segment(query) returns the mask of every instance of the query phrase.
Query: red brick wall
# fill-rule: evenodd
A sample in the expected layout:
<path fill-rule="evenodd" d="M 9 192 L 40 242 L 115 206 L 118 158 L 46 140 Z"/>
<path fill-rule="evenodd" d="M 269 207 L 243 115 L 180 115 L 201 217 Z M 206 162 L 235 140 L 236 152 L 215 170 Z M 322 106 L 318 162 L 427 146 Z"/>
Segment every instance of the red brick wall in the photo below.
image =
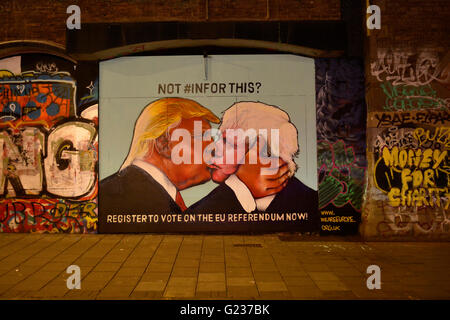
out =
<path fill-rule="evenodd" d="M 340 20 L 340 0 L 248 0 L 244 1 L 234 0 L 96 0 L 0 0 L 0 20 L 2 24 L 0 31 L 0 41 L 15 40 L 50 40 L 65 45 L 66 20 L 68 16 L 66 9 L 69 5 L 76 4 L 81 7 L 81 23 L 139 22 L 160 21 L 233 21 L 298 20 Z"/>

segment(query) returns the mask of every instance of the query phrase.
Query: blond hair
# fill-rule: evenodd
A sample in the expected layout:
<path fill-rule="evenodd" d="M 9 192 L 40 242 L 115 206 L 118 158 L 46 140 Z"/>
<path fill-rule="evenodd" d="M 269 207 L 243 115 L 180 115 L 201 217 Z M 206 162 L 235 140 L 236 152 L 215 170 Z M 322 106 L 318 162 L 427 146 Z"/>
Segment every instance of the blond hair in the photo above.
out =
<path fill-rule="evenodd" d="M 220 119 L 216 116 L 208 109 L 204 107 L 195 101 L 183 98 L 162 98 L 147 105 L 143 110 L 137 120 L 135 125 L 132 143 L 127 157 L 120 169 L 121 170 L 130 165 L 135 159 L 143 156 L 151 149 L 153 149 L 155 140 L 164 134 L 168 134 L 168 130 L 178 125 L 182 119 L 187 119 L 199 117 L 214 123 L 219 123 Z"/>

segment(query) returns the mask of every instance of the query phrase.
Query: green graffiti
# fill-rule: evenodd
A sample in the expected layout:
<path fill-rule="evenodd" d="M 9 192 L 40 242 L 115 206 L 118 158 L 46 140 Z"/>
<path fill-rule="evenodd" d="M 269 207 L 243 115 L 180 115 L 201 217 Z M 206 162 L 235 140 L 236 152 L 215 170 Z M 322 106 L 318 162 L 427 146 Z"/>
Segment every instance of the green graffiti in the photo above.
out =
<path fill-rule="evenodd" d="M 347 147 L 343 141 L 338 141 L 333 144 L 325 141 L 319 141 L 318 145 L 319 165 L 319 210 L 331 203 L 337 207 L 341 207 L 349 203 L 356 211 L 361 211 L 364 191 L 364 180 L 366 168 L 360 167 L 356 165 L 356 159 L 354 151 L 352 147 Z"/>
<path fill-rule="evenodd" d="M 385 82 L 379 85 L 387 97 L 383 108 L 387 111 L 394 111 L 403 110 L 403 111 L 427 109 L 441 109 L 445 110 L 449 108 L 450 104 L 449 99 L 443 99 L 438 97 L 436 91 L 432 88 L 430 84 L 421 86 L 399 85 L 394 86 L 389 82 Z"/>

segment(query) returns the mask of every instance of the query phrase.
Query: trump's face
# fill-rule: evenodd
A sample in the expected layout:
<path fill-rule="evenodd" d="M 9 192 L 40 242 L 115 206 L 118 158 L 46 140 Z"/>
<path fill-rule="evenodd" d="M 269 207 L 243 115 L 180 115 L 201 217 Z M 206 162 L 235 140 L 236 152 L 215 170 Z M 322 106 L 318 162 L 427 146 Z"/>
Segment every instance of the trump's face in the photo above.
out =
<path fill-rule="evenodd" d="M 169 130 L 171 160 L 176 166 L 176 176 L 178 188 L 182 190 L 192 186 L 204 183 L 211 179 L 211 174 L 209 169 L 203 158 L 203 153 L 205 149 L 210 142 L 202 140 L 204 133 L 211 128 L 209 122 L 196 116 L 195 118 L 183 119 L 178 126 Z"/>

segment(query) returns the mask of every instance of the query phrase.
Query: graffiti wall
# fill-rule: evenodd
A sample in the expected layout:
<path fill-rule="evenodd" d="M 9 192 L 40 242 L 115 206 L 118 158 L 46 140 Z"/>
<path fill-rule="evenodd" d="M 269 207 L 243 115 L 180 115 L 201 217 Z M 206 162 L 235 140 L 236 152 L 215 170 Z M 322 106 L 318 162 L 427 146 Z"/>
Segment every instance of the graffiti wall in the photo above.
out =
<path fill-rule="evenodd" d="M 95 74 L 99 71 L 89 68 L 94 75 L 91 86 L 83 87 L 85 78 L 77 83 L 77 77 L 80 73 L 74 64 L 63 59 L 46 55 L 32 55 L 28 54 L 0 60 L 0 150 L 1 154 L 0 169 L 0 232 L 55 232 L 82 233 L 97 232 L 97 169 L 98 149 L 97 136 L 98 120 L 97 109 L 98 104 L 95 100 Z"/>
<path fill-rule="evenodd" d="M 361 218 L 362 205 L 365 188 L 366 166 L 366 146 L 365 142 L 366 130 L 366 108 L 364 94 L 364 72 L 362 62 L 358 60 L 340 59 L 315 59 L 316 78 L 317 132 L 318 145 L 317 149 L 318 163 L 319 209 L 321 224 L 321 234 L 348 235 L 357 234 Z"/>
<path fill-rule="evenodd" d="M 450 234 L 449 206 L 450 168 L 449 156 L 450 138 L 449 114 L 450 90 L 450 65 L 449 54 L 429 49 L 405 50 L 390 50 L 380 49 L 375 60 L 370 65 L 370 78 L 371 86 L 375 86 L 374 92 L 369 96 L 368 139 L 368 150 L 369 172 L 366 215 L 363 231 L 367 238 L 396 239 L 439 239 L 448 238 Z"/>

